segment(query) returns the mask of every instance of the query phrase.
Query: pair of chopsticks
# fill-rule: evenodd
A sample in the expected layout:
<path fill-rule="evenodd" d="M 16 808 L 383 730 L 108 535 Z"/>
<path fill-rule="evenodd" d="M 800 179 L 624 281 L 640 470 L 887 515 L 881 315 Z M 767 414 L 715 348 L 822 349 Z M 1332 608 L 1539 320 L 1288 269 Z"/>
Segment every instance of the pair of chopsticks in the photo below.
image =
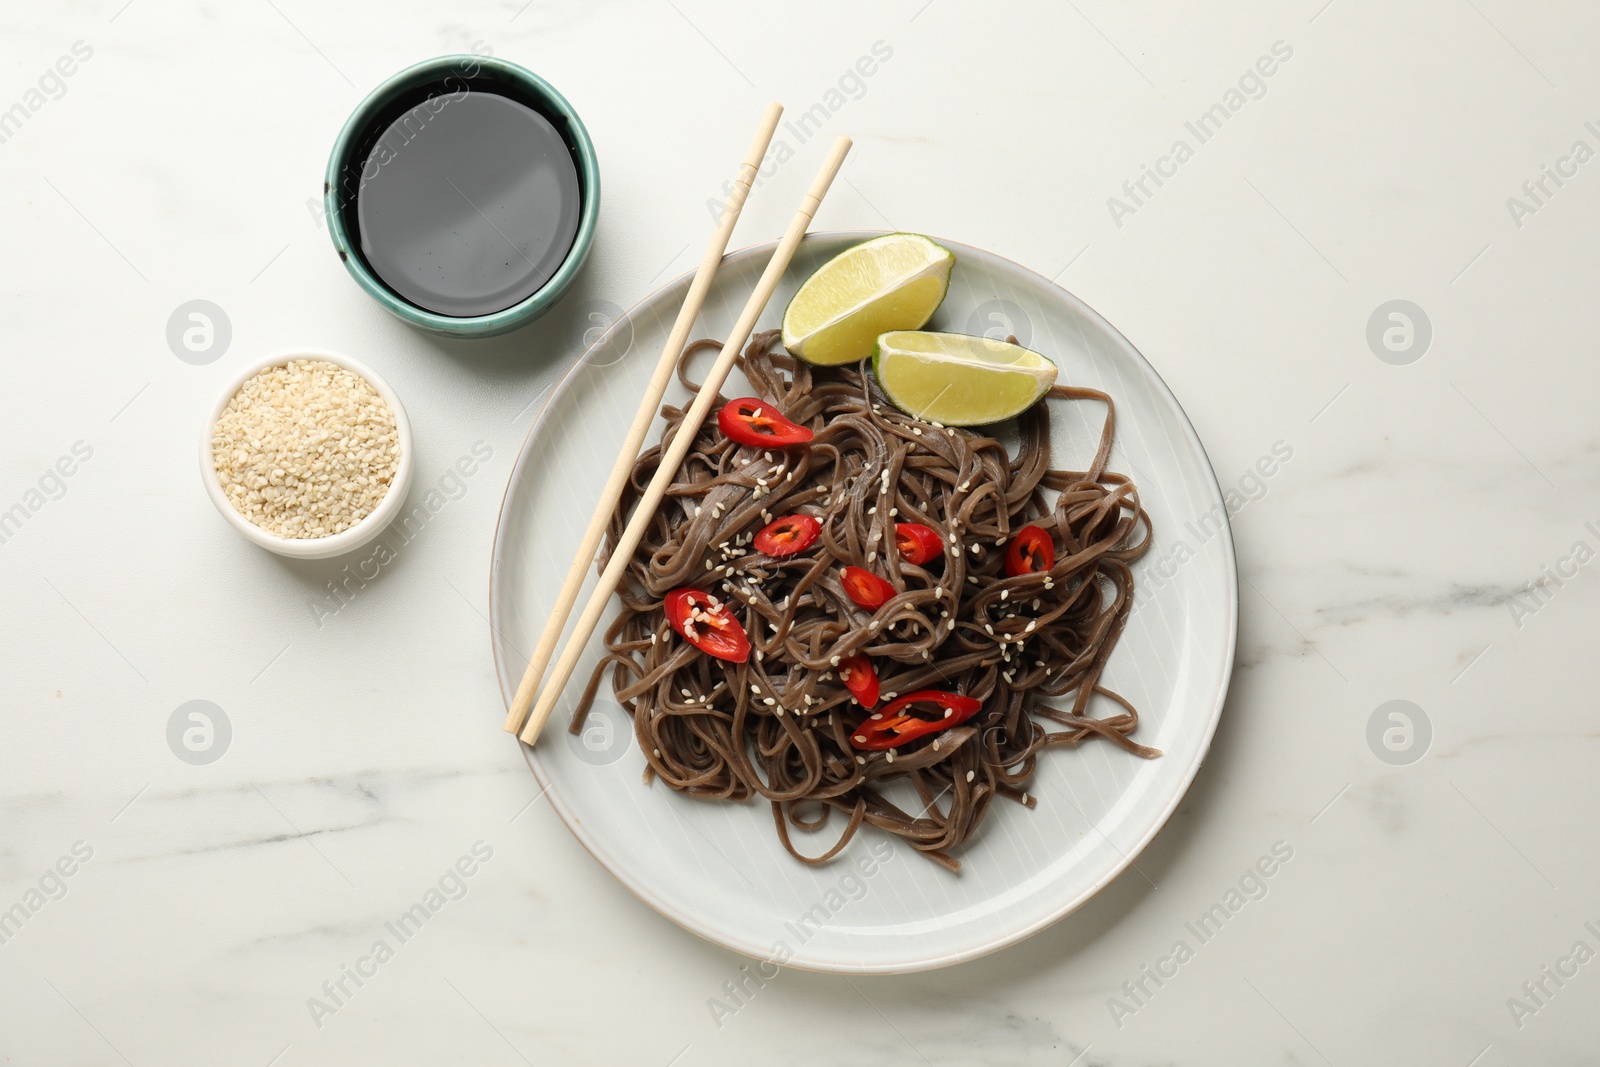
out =
<path fill-rule="evenodd" d="M 737 174 L 725 210 L 703 256 L 634 419 L 538 643 L 509 708 L 503 727 L 531 745 L 537 740 L 633 556 L 666 491 L 698 433 L 727 376 L 798 247 L 851 146 L 849 137 L 839 136 L 788 227 L 657 468 L 548 679 L 543 678 L 590 566 L 596 557 L 604 535 L 713 280 L 783 110 L 776 102 L 768 106 L 760 127 Z"/>

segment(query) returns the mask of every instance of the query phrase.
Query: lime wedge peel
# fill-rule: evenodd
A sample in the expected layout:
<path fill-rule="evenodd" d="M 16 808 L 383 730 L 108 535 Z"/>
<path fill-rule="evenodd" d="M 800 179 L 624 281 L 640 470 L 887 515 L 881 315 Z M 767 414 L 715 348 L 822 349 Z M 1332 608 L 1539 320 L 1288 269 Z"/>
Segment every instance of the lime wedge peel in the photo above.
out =
<path fill-rule="evenodd" d="M 944 299 L 955 260 L 953 253 L 925 236 L 897 232 L 852 246 L 823 264 L 800 287 L 785 310 L 782 326 L 782 342 L 789 353 L 814 364 L 831 366 L 855 362 L 871 355 L 876 337 L 885 331 L 913 330 L 927 323 Z"/>
<path fill-rule="evenodd" d="M 1018 415 L 1040 400 L 1057 380 L 1058 366 L 1042 354 L 1008 342 L 982 337 L 924 331 L 891 331 L 877 338 L 872 368 L 887 396 L 897 407 L 916 418 L 949 426 L 989 425 Z"/>

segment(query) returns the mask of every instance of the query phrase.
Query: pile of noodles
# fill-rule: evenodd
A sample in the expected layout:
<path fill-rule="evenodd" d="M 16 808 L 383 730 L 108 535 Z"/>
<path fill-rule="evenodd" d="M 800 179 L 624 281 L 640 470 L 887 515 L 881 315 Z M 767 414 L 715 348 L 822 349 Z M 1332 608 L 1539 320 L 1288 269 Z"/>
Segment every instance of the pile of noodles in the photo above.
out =
<path fill-rule="evenodd" d="M 792 855 L 810 864 L 832 859 L 865 822 L 895 835 L 953 871 L 960 865 L 950 852 L 973 835 L 997 796 L 1034 806 L 1025 790 L 1042 749 L 1100 737 L 1146 759 L 1160 754 L 1130 739 L 1139 721 L 1133 705 L 1098 682 L 1132 608 L 1131 563 L 1148 549 L 1152 530 L 1132 481 L 1107 469 L 1115 412 L 1110 397 L 1096 390 L 1056 386 L 1051 398 L 1102 403 L 1107 413 L 1096 453 L 1086 472 L 1051 469 L 1048 403 L 1039 403 L 1018 419 L 1021 444 L 1014 457 L 992 436 L 919 421 L 891 406 L 865 365 L 817 369 L 776 350 L 776 331 L 755 336 L 740 359 L 755 394 L 816 434 L 810 446 L 766 451 L 733 443 L 708 418 L 631 561 L 619 616 L 606 632 L 607 654 L 590 680 L 570 729 L 578 733 L 608 667 L 617 700 L 630 712 L 651 777 L 698 799 L 743 801 L 759 794 L 771 803 L 778 834 Z M 955 691 L 981 700 L 984 707 L 965 723 L 888 751 L 858 752 L 851 732 L 867 715 L 836 676 L 840 659 L 859 652 L 870 657 L 881 680 L 882 701 L 922 688 Z M 663 596 L 686 585 L 714 593 L 741 620 L 754 649 L 747 664 L 724 662 L 697 650 L 667 625 Z M 752 536 L 773 518 L 795 513 L 812 514 L 823 526 L 817 543 L 792 557 L 770 558 L 751 547 Z M 1007 578 L 1004 550 L 1016 530 L 1031 522 L 1053 535 L 1058 557 L 1051 571 Z M 608 532 L 602 568 L 684 412 L 668 405 L 663 444 L 642 454 Z M 894 523 L 922 523 L 937 531 L 947 547 L 943 559 L 912 566 L 895 551 Z M 845 564 L 883 576 L 901 592 L 873 613 L 855 606 L 840 585 Z M 790 841 L 788 824 L 817 831 L 835 809 L 846 823 L 837 843 L 820 856 L 803 856 Z M 907 779 L 919 798 L 919 811 L 902 811 L 879 787 Z M 687 388 L 690 357 L 716 343 L 702 340 L 686 348 L 677 374 Z M 1119 706 L 1106 718 L 1088 714 L 1096 693 Z"/>

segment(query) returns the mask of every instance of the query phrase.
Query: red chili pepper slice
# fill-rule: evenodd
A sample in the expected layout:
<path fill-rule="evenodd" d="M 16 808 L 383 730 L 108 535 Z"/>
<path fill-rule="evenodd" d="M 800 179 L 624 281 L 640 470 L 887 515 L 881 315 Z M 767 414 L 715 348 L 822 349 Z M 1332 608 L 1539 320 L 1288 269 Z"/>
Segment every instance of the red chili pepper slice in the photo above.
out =
<path fill-rule="evenodd" d="M 895 534 L 897 548 L 902 559 L 917 566 L 943 555 L 943 544 L 938 534 L 927 525 L 912 523 L 896 523 Z"/>
<path fill-rule="evenodd" d="M 858 653 L 842 660 L 837 669 L 839 678 L 850 692 L 857 703 L 869 708 L 877 703 L 880 693 L 880 681 L 869 658 L 863 654 Z"/>
<path fill-rule="evenodd" d="M 815 518 L 801 513 L 778 518 L 757 533 L 753 542 L 755 549 L 769 556 L 780 557 L 801 552 L 812 545 L 820 535 L 822 524 Z"/>
<path fill-rule="evenodd" d="M 724 435 L 742 445 L 764 448 L 780 448 L 808 443 L 814 438 L 814 432 L 789 420 L 772 403 L 753 397 L 733 399 L 721 408 L 718 415 L 718 424 Z"/>
<path fill-rule="evenodd" d="M 732 662 L 748 662 L 751 647 L 747 634 L 738 620 L 718 598 L 704 591 L 692 588 L 680 588 L 669 593 L 665 599 L 664 608 L 669 625 L 697 648 L 716 658 Z"/>
<path fill-rule="evenodd" d="M 974 715 L 982 706 L 979 700 L 951 692 L 922 689 L 897 698 L 855 728 L 851 736 L 854 747 L 864 750 L 882 750 L 895 748 L 908 742 L 962 723 Z M 933 718 L 926 718 L 909 712 L 913 705 L 926 705 Z"/>
<path fill-rule="evenodd" d="M 1012 577 L 1048 571 L 1054 568 L 1056 557 L 1054 544 L 1049 534 L 1037 525 L 1027 525 L 1017 531 L 1007 550 L 1005 565 L 1006 573 Z"/>
<path fill-rule="evenodd" d="M 844 590 L 853 602 L 867 610 L 875 610 L 898 594 L 893 585 L 877 575 L 858 567 L 848 566 L 842 569 L 841 579 Z"/>

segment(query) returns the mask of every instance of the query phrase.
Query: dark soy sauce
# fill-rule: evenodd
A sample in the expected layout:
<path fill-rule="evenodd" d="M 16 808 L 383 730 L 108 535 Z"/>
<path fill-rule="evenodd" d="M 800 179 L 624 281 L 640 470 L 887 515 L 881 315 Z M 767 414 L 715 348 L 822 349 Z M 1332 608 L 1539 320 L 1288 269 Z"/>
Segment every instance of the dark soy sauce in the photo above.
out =
<path fill-rule="evenodd" d="M 575 161 L 564 139 L 547 118 L 522 103 L 497 93 L 463 90 L 433 97 L 405 112 L 384 130 L 363 162 L 356 202 L 361 254 L 373 272 L 405 300 L 434 313 L 456 317 L 482 316 L 510 308 L 540 289 L 558 269 L 572 247 L 580 218 L 581 194 Z"/>

